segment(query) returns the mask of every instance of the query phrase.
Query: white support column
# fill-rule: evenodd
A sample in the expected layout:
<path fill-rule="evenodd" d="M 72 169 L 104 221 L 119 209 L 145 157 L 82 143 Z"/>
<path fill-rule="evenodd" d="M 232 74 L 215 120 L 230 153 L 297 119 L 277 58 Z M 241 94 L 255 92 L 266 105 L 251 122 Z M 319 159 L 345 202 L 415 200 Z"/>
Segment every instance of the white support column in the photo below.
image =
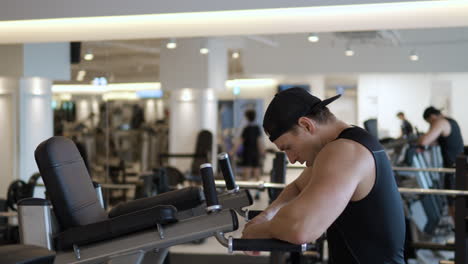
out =
<path fill-rule="evenodd" d="M 227 78 L 227 50 L 223 42 L 218 39 L 186 39 L 177 41 L 177 48 L 170 51 L 162 46 L 160 76 L 162 89 L 171 93 L 170 106 L 170 128 L 169 149 L 170 153 L 194 153 L 197 135 L 203 129 L 209 130 L 213 135 L 212 158 L 211 162 L 216 166 L 217 136 L 217 101 L 214 91 L 218 89 L 225 89 L 225 82 Z M 190 168 L 191 160 L 180 159 L 174 160 L 170 163 L 184 172 Z M 200 50 L 203 46 L 209 49 L 208 54 L 201 54 Z"/>
<path fill-rule="evenodd" d="M 14 78 L 0 77 L 0 112 L 3 113 L 0 118 L 0 126 L 2 130 L 0 134 L 0 140 L 2 143 L 2 150 L 0 153 L 0 186 L 0 197 L 4 199 L 8 187 L 11 182 L 16 179 L 27 181 L 32 174 L 38 171 L 34 157 L 34 151 L 39 143 L 53 135 L 53 121 L 51 105 L 52 98 L 51 87 L 51 81 L 43 78 Z"/>
<path fill-rule="evenodd" d="M 208 130 L 213 133 L 213 145 L 212 149 L 213 157 L 212 163 L 215 163 L 216 147 L 217 110 L 217 102 L 212 89 L 208 89 L 202 90 L 185 88 L 187 89 L 176 90 L 172 92 L 170 106 L 171 111 L 170 118 L 169 153 L 193 153 L 195 149 L 196 140 L 198 132 L 202 130 Z M 174 159 L 171 164 L 183 170 L 187 170 L 190 166 L 190 160 Z"/>
<path fill-rule="evenodd" d="M 32 174 L 38 171 L 34 156 L 34 151 L 39 143 L 53 135 L 52 91 L 51 93 L 52 80 L 68 80 L 70 76 L 69 43 L 55 43 L 51 44 L 0 45 L 0 55 L 6 59 L 0 62 L 0 115 L 0 142 L 2 142 L 2 151 L 0 151 L 0 198 L 5 198 L 8 186 L 13 180 L 20 179 L 26 182 Z"/>
<path fill-rule="evenodd" d="M 0 127 L 2 128 L 0 131 L 0 140 L 2 147 L 0 154 L 0 198 L 6 199 L 7 189 L 12 180 L 17 179 L 18 161 L 17 157 L 18 155 L 18 141 L 17 132 L 18 128 L 17 123 L 17 109 L 16 111 L 17 103 L 16 105 L 18 94 L 15 92 L 18 90 L 19 80 L 15 78 L 10 78 L 0 77 Z"/>
<path fill-rule="evenodd" d="M 27 182 L 30 176 L 38 171 L 34 156 L 34 151 L 39 144 L 53 135 L 53 115 L 51 106 L 52 98 L 52 90 L 51 92 L 52 81 L 48 79 L 35 77 L 36 78 L 22 78 L 20 81 L 20 91 L 19 128 L 20 135 L 19 142 L 20 149 L 19 164 L 19 178 Z"/>

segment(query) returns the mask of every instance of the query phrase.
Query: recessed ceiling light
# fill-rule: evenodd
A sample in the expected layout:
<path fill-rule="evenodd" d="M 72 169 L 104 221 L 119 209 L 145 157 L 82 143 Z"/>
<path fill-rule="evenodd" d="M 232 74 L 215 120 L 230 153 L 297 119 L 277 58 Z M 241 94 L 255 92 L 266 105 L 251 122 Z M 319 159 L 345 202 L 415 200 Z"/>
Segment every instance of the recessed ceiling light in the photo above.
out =
<path fill-rule="evenodd" d="M 91 51 L 87 51 L 85 55 L 84 54 L 84 59 L 88 61 L 90 61 L 94 59 L 94 55 Z"/>
<path fill-rule="evenodd" d="M 354 52 L 351 48 L 347 48 L 345 51 L 345 55 L 348 56 L 354 56 L 355 53 Z"/>
<path fill-rule="evenodd" d="M 308 41 L 311 42 L 315 43 L 319 41 L 319 38 L 317 34 L 310 34 L 308 37 Z"/>
<path fill-rule="evenodd" d="M 168 43 L 166 44 L 166 48 L 171 49 L 175 49 L 177 47 L 177 43 L 176 43 L 175 39 L 170 39 Z"/>
<path fill-rule="evenodd" d="M 409 57 L 410 60 L 413 61 L 418 61 L 419 59 L 419 57 L 417 53 L 415 52 L 417 51 L 411 51 Z"/>

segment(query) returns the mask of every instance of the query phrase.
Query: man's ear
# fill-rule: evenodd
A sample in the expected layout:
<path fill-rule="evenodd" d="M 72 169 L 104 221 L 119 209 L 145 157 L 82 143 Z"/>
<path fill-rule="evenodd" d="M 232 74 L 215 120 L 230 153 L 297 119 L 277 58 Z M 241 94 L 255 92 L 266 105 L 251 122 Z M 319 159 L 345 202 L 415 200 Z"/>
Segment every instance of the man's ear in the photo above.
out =
<path fill-rule="evenodd" d="M 312 134 L 314 133 L 316 129 L 315 122 L 309 118 L 305 117 L 300 117 L 298 120 L 298 126 L 310 133 Z"/>

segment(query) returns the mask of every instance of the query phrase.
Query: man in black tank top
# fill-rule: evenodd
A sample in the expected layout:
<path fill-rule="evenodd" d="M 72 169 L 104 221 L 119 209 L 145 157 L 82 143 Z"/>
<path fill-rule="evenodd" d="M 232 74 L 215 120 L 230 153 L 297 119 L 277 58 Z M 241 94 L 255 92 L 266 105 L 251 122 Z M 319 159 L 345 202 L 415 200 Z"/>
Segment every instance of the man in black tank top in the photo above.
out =
<path fill-rule="evenodd" d="M 419 138 L 418 143 L 421 145 L 428 145 L 436 143 L 440 146 L 444 167 L 451 168 L 455 167 L 456 156 L 464 152 L 464 144 L 460 129 L 456 121 L 441 114 L 441 111 L 432 106 L 431 107 L 426 108 L 423 114 L 423 117 L 430 125 L 429 131 Z M 455 178 L 453 174 L 445 174 L 444 181 L 444 189 L 455 189 Z M 451 196 L 447 198 L 449 205 L 450 213 L 454 218 L 454 205 L 453 207 L 454 200 Z"/>
<path fill-rule="evenodd" d="M 260 159 L 264 152 L 263 147 L 262 140 L 262 136 L 260 127 L 255 123 L 256 117 L 256 110 L 250 109 L 245 112 L 245 116 L 248 122 L 248 124 L 244 128 L 242 132 L 241 137 L 236 143 L 232 149 L 231 154 L 237 153 L 240 148 L 242 149 L 242 153 L 241 164 L 243 172 L 244 180 L 252 180 L 259 181 L 261 172 L 260 167 Z"/>
<path fill-rule="evenodd" d="M 284 189 L 279 196 L 269 207 L 247 224 L 243 232 L 243 238 L 274 238 L 297 244 L 315 241 L 326 232 L 329 245 L 331 262 L 335 264 L 351 263 L 362 264 L 394 263 L 404 264 L 405 223 L 401 199 L 388 158 L 378 140 L 361 128 L 351 126 L 337 119 L 328 109 L 326 105 L 337 99 L 339 95 L 322 101 L 301 88 L 291 88 L 276 95 L 268 107 L 264 119 L 263 126 L 270 139 L 280 150 L 285 151 L 291 163 L 299 162 L 307 165 L 301 175 Z"/>
<path fill-rule="evenodd" d="M 458 155 L 464 151 L 464 143 L 458 123 L 456 121 L 441 114 L 440 110 L 430 106 L 423 112 L 423 117 L 430 125 L 429 131 L 419 138 L 419 145 L 429 145 L 437 142 L 440 145 L 443 159 L 444 167 L 454 167 L 457 155 Z"/>

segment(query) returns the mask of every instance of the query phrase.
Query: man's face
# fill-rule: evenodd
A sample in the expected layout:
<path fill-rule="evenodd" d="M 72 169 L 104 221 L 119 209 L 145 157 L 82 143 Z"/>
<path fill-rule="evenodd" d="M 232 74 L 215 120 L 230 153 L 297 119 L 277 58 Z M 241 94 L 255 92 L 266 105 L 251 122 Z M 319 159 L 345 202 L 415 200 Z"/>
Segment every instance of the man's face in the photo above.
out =
<path fill-rule="evenodd" d="M 433 115 L 431 115 L 425 119 L 426 121 L 427 122 L 432 125 L 436 120 L 437 118 L 437 116 L 432 114 Z"/>
<path fill-rule="evenodd" d="M 292 163 L 298 162 L 302 164 L 306 163 L 307 168 L 308 167 L 312 166 L 315 159 L 322 147 L 319 140 L 316 137 L 318 136 L 313 135 L 309 132 L 299 127 L 295 127 L 282 135 L 273 142 L 280 150 L 285 152 L 291 164 Z"/>
<path fill-rule="evenodd" d="M 404 116 L 403 115 L 399 115 L 397 116 L 400 120 L 404 120 Z"/>

